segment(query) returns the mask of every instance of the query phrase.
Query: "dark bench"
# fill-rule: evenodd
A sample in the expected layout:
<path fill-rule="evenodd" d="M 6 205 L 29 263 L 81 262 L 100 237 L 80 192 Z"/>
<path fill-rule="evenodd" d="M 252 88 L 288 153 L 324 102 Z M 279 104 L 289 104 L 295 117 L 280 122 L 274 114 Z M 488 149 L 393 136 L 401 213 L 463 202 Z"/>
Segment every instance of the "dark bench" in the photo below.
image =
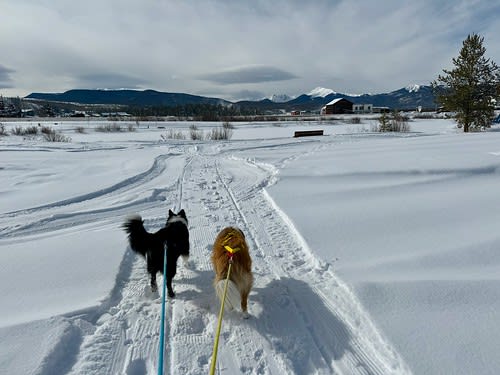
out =
<path fill-rule="evenodd" d="M 309 130 L 305 131 L 295 131 L 294 136 L 295 137 L 314 136 L 319 136 L 323 135 L 323 130 Z"/>

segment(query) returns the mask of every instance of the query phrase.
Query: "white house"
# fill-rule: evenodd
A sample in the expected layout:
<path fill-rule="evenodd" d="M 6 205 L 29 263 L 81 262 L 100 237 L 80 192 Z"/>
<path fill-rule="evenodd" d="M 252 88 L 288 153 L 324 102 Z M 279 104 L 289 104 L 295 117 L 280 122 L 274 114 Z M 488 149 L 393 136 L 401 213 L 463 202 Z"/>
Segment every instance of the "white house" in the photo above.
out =
<path fill-rule="evenodd" d="M 372 113 L 373 111 L 373 105 L 371 104 L 353 104 L 353 113 L 358 114 Z"/>

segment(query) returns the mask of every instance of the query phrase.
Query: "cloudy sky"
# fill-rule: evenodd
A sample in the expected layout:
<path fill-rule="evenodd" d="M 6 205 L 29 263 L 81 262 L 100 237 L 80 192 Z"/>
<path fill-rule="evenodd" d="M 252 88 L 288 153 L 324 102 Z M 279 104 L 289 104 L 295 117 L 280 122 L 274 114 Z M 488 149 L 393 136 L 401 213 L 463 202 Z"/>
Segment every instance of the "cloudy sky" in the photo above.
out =
<path fill-rule="evenodd" d="M 493 0 L 287 0 L 91 0 L 81 1 L 59 0 L 0 0 L 0 94 L 7 96 L 25 96 L 32 92 L 61 92 L 75 88 L 121 88 L 146 89 L 218 97 L 230 100 L 257 99 L 274 94 L 300 95 L 320 86 L 342 93 L 374 93 L 389 92 L 411 84 L 427 84 L 452 63 L 468 33 L 477 33 L 485 37 L 486 56 L 500 64 L 500 2 Z"/>

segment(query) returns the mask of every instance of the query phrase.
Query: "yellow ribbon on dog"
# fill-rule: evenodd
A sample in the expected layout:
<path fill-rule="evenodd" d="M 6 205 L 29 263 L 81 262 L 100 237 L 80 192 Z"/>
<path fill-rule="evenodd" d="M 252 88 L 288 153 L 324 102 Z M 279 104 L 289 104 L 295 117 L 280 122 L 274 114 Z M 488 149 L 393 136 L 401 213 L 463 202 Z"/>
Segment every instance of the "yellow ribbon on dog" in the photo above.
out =
<path fill-rule="evenodd" d="M 235 234 L 235 230 L 233 230 L 230 232 L 224 237 L 223 244 L 227 243 L 230 239 L 232 239 Z M 240 250 L 240 248 L 233 248 L 227 245 L 224 245 L 224 247 L 230 254 L 234 254 L 236 252 Z"/>
<path fill-rule="evenodd" d="M 233 254 L 238 251 L 241 249 L 239 248 L 234 248 L 234 249 L 229 246 L 225 245 L 224 247 L 229 253 Z"/>

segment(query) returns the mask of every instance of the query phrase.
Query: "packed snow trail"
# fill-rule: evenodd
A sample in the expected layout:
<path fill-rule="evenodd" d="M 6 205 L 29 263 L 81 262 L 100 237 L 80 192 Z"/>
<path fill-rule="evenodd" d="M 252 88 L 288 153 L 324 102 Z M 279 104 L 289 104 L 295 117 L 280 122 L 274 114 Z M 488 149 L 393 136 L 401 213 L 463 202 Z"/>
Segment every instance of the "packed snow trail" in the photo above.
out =
<path fill-rule="evenodd" d="M 254 287 L 249 299 L 250 319 L 244 320 L 238 312 L 225 313 L 219 347 L 218 374 L 406 374 L 410 372 L 402 359 L 381 336 L 347 286 L 335 276 L 328 264 L 319 261 L 290 221 L 266 192 L 265 187 L 275 179 L 276 170 L 271 166 L 236 158 L 215 148 L 186 145 L 185 149 L 178 154 L 157 158 L 148 172 L 102 192 L 85 196 L 87 200 L 100 200 L 101 195 L 123 195 L 116 200 L 126 201 L 126 193 L 135 196 L 142 178 L 158 199 L 132 199 L 109 210 L 92 211 L 100 220 L 123 219 L 126 214 L 139 213 L 145 220 L 146 228 L 153 232 L 165 224 L 167 210 L 185 208 L 189 221 L 192 254 L 187 268 L 179 259 L 178 272 L 173 282 L 176 298 L 167 300 L 166 323 L 165 374 L 208 374 L 219 307 L 212 285 L 213 273 L 210 261 L 211 245 L 218 232 L 227 225 L 237 225 L 245 233 L 253 259 Z M 113 291 L 97 308 L 67 316 L 68 323 L 81 334 L 81 344 L 76 353 L 67 353 L 68 357 L 74 359 L 68 374 L 156 374 L 156 366 L 161 306 L 159 296 L 150 294 L 144 260 L 125 248 Z M 44 230 L 55 229 L 70 225 L 66 218 L 49 218 L 41 221 Z M 7 229 L 8 235 L 32 234 L 40 229 L 35 222 L 27 226 Z M 90 212 L 84 211 L 71 217 L 71 225 L 88 223 Z M 57 210 L 62 204 L 55 204 L 51 207 L 43 206 L 39 210 Z M 83 199 L 77 198 L 63 204 L 79 204 Z M 63 341 L 57 350 L 65 350 Z M 50 366 L 46 366 L 45 373 L 50 373 Z"/>

